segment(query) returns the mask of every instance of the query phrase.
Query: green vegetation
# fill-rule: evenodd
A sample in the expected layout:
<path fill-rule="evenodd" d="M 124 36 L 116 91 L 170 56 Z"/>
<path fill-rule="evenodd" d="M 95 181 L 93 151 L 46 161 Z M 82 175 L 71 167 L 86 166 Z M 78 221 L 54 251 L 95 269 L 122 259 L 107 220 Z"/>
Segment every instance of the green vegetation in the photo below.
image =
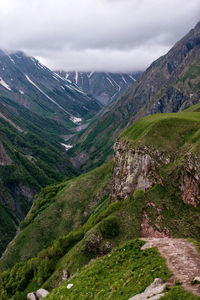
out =
<path fill-rule="evenodd" d="M 200 115 L 199 113 L 190 113 L 182 112 L 184 113 L 164 114 L 158 114 L 151 116 L 149 116 L 139 121 L 133 126 L 130 127 L 126 130 L 120 135 L 121 138 L 126 140 L 131 143 L 131 146 L 151 146 L 158 150 L 162 150 L 171 154 L 176 153 L 177 149 L 184 146 L 191 150 L 195 150 L 199 143 L 198 137 L 200 133 L 199 129 Z"/>
<path fill-rule="evenodd" d="M 50 186 L 41 191 L 35 200 L 33 205 L 27 217 L 21 224 L 21 230 L 14 240 L 12 242 L 0 263 L 1 270 L 12 266 L 17 261 L 23 261 L 36 255 L 41 250 L 49 246 L 58 237 L 68 233 L 72 230 L 77 228 L 81 225 L 85 223 L 96 208 L 99 205 L 108 197 L 109 190 L 108 186 L 111 176 L 111 162 L 110 162 L 88 173 L 64 182 L 60 184 Z"/>
<path fill-rule="evenodd" d="M 96 259 L 93 263 L 84 268 L 75 276 L 68 283 L 64 283 L 60 288 L 56 289 L 46 299 L 60 299 L 63 295 L 63 299 L 114 299 L 126 299 L 143 291 L 147 286 L 151 284 L 152 280 L 157 277 L 161 277 L 165 281 L 170 275 L 165 264 L 164 259 L 160 257 L 156 249 L 140 250 L 143 242 L 137 240 L 125 244 L 121 247 L 114 250 L 109 254 L 101 258 Z M 73 287 L 67 290 L 66 285 L 69 283 L 73 283 Z"/>
<path fill-rule="evenodd" d="M 0 117 L 0 141 L 2 144 L 6 155 L 10 158 L 11 163 L 7 165 L 0 164 L 0 198 L 3 199 L 1 203 L 2 210 L 1 208 L 0 214 L 1 220 L 4 219 L 0 225 L 0 255 L 1 255 L 9 241 L 13 238 L 16 232 L 16 226 L 18 226 L 20 221 L 24 218 L 31 206 L 34 195 L 47 185 L 55 183 L 62 180 L 66 176 L 71 176 L 75 174 L 67 156 L 65 151 L 60 144 L 59 138 L 50 133 L 43 131 L 35 125 L 31 125 L 30 120 L 26 120 L 26 124 L 23 124 L 23 119 L 19 120 L 15 119 L 15 115 L 11 116 L 9 115 L 16 125 L 24 129 L 24 132 L 19 131 L 3 119 Z M 6 222 L 8 226 L 2 226 Z M 2 113 L 6 108 L 2 108 Z"/>
<path fill-rule="evenodd" d="M 100 229 L 103 237 L 106 238 L 112 238 L 118 235 L 119 233 L 119 225 L 118 218 L 115 216 L 112 216 L 105 218 L 101 223 Z"/>
<path fill-rule="evenodd" d="M 162 297 L 159 299 L 166 300 L 196 300 L 200 299 L 200 297 L 194 295 L 190 293 L 185 291 L 179 287 L 174 287 L 170 289 L 169 292 L 168 292 Z"/>
<path fill-rule="evenodd" d="M 87 171 L 100 165 L 110 158 L 113 153 L 113 145 L 115 140 L 122 129 L 126 126 L 127 122 L 127 116 L 124 116 L 121 112 L 117 112 L 113 111 L 114 112 L 109 112 L 104 114 L 102 118 L 98 115 L 94 117 L 89 126 L 84 130 L 80 132 L 77 136 L 73 137 L 72 142 L 75 146 L 68 151 L 69 156 L 75 156 L 79 153 L 83 152 L 84 153 L 89 151 L 90 155 L 89 154 L 89 159 L 80 166 L 81 171 Z M 88 133 L 88 128 L 90 129 Z"/>
<path fill-rule="evenodd" d="M 9 299 L 13 295 L 17 296 L 19 292 L 24 292 L 29 283 L 32 282 L 31 287 L 37 287 L 41 286 L 52 273 L 54 270 L 59 259 L 78 241 L 83 238 L 83 232 L 80 230 L 69 233 L 69 235 L 61 237 L 54 242 L 52 246 L 40 252 L 37 257 L 31 259 L 26 262 L 22 262 L 17 264 L 10 270 L 3 272 L 0 277 L 0 300 Z M 25 293 L 22 293 L 21 296 L 25 296 Z"/>
<path fill-rule="evenodd" d="M 195 159 L 199 157 L 200 141 L 200 117 L 199 113 L 186 112 L 175 114 L 159 114 L 145 118 L 134 125 L 121 134 L 119 139 L 125 143 L 126 150 L 142 149 L 156 159 L 162 154 L 162 158 L 159 164 L 155 166 L 156 175 L 160 180 L 145 192 L 139 190 L 125 199 L 111 203 L 110 198 L 111 188 L 110 184 L 112 163 L 109 162 L 90 172 L 75 178 L 67 178 L 63 182 L 46 187 L 37 196 L 27 217 L 21 224 L 20 232 L 8 248 L 1 262 L 0 269 L 5 271 L 0 276 L 0 299 L 22 300 L 27 293 L 43 287 L 52 292 L 47 299 L 102 299 L 126 299 L 143 291 L 157 276 L 166 280 L 170 275 L 163 260 L 155 249 L 141 250 L 142 241 L 132 239 L 141 237 L 141 229 L 142 217 L 144 209 L 148 216 L 149 224 L 155 229 L 168 229 L 173 237 L 184 237 L 199 240 L 200 208 L 186 204 L 182 201 L 180 188 L 183 176 L 188 173 L 186 155 L 188 151 Z M 199 299 L 177 286 L 168 290 L 163 299 Z M 59 286 L 63 275 L 63 270 L 67 270 L 70 275 L 70 283 L 74 283 L 71 289 L 66 288 L 66 282 Z M 21 198 L 23 209 L 26 210 L 26 205 Z M 164 159 L 168 159 L 166 164 L 162 164 Z M 19 158 L 22 165 L 24 160 Z M 91 259 L 95 260 L 90 263 Z"/>
<path fill-rule="evenodd" d="M 153 205 L 143 206 L 149 218 L 149 222 L 156 231 L 158 225 L 161 229 L 168 228 L 173 237 L 190 237 L 199 240 L 200 208 L 198 199 L 195 200 L 197 205 L 196 208 L 183 202 L 182 197 L 183 192 L 181 188 L 184 176 L 193 176 L 195 173 L 195 162 L 199 158 L 200 142 L 200 113 L 183 112 L 185 113 L 167 114 L 159 114 L 147 117 L 139 121 L 121 134 L 119 140 L 125 144 L 127 149 L 141 149 L 142 152 L 145 147 L 145 153 L 149 154 L 155 161 L 155 171 L 160 181 L 156 184 L 142 196 L 142 203 L 149 203 L 153 202 Z M 189 158 L 194 163 L 194 167 L 191 167 L 189 172 L 188 165 Z"/>

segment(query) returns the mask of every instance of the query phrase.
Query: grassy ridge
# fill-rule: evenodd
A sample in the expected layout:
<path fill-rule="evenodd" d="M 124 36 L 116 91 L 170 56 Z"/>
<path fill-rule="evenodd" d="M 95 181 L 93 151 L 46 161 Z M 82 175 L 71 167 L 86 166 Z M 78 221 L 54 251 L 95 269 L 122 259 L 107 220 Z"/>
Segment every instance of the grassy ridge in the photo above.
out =
<path fill-rule="evenodd" d="M 181 113 L 167 114 L 158 114 L 151 116 L 149 116 L 139 121 L 133 126 L 130 127 L 121 134 L 120 137 L 126 139 L 131 142 L 131 140 L 134 144 L 139 144 L 147 146 L 153 146 L 154 148 L 168 152 L 173 152 L 184 145 L 195 148 L 195 141 L 198 145 L 199 141 L 198 136 L 199 138 L 200 133 L 199 129 L 200 115 L 198 112 L 186 112 Z"/>

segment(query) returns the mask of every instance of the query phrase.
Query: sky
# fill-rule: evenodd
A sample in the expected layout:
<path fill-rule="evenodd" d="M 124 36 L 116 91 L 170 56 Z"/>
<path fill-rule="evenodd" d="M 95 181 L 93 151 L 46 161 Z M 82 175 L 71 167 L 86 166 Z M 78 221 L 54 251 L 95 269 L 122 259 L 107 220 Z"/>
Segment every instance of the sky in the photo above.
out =
<path fill-rule="evenodd" d="M 163 55 L 181 38 L 200 21 L 200 0 L 0 0 L 0 49 L 12 52 L 19 50 L 37 58 L 44 64 L 54 70 L 79 71 L 100 71 L 123 72 L 133 72 L 146 69 L 154 60 Z"/>

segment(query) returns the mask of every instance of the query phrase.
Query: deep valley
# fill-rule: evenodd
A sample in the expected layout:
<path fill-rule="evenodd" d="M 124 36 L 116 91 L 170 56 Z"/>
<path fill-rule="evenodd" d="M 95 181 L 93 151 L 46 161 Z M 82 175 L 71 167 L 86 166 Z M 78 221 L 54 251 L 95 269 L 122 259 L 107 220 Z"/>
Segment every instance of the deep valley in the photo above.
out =
<path fill-rule="evenodd" d="M 169 52 L 155 61 L 143 72 L 128 73 L 51 71 L 36 59 L 21 52 L 8 53 L 0 51 L 0 255 L 0 300 L 74 299 L 83 300 L 96 299 L 131 300 L 162 299 L 191 300 L 200 299 L 200 28 L 200 22 L 191 31 L 173 46 Z"/>

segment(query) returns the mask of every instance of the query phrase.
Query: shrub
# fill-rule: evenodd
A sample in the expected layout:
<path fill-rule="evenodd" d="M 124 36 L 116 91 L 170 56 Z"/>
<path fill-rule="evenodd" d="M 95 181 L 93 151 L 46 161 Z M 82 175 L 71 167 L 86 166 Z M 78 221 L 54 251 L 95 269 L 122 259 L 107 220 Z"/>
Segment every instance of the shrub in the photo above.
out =
<path fill-rule="evenodd" d="M 84 240 L 84 251 L 95 254 L 100 254 L 100 246 L 102 241 L 102 237 L 98 230 L 92 230 L 87 233 L 86 234 Z"/>
<path fill-rule="evenodd" d="M 118 218 L 115 216 L 109 216 L 100 223 L 100 229 L 103 237 L 106 238 L 112 238 L 118 235 L 119 231 L 119 225 Z"/>

